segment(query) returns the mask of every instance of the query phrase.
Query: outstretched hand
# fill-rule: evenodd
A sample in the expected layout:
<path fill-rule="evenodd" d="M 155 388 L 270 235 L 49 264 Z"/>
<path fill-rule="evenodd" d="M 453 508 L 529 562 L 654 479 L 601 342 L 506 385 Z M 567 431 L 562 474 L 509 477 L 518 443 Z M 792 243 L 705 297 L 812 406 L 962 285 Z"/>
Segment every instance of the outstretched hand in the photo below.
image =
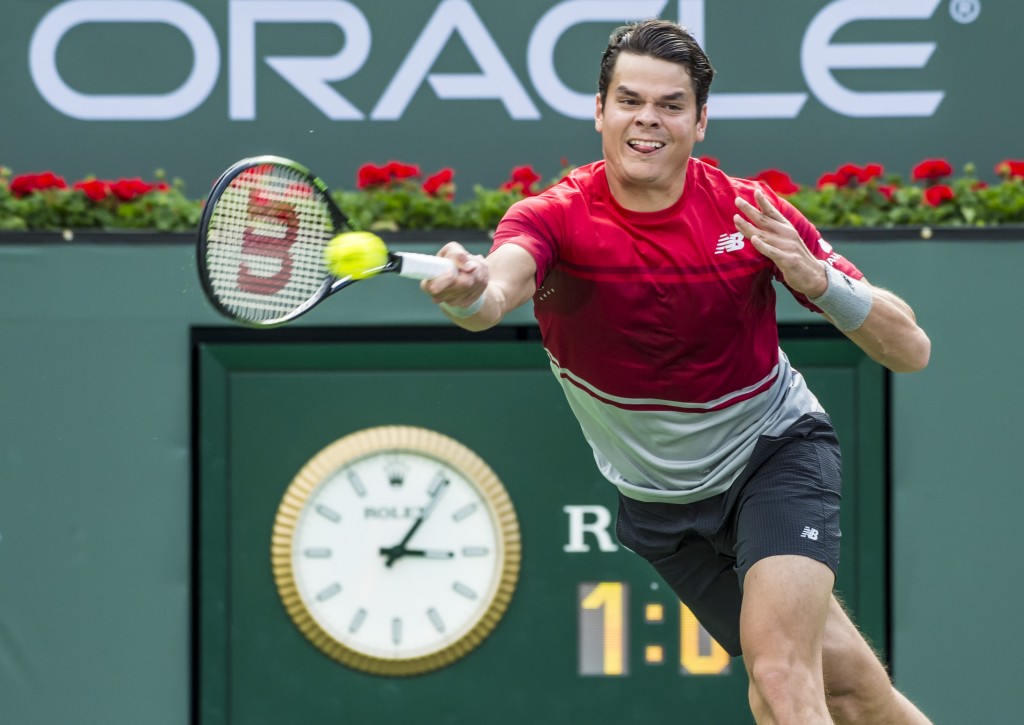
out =
<path fill-rule="evenodd" d="M 429 295 L 435 303 L 446 303 L 453 306 L 462 307 L 469 306 L 479 298 L 486 288 L 490 278 L 488 265 L 482 256 L 471 254 L 458 242 L 449 242 L 438 252 L 438 256 L 450 259 L 455 263 L 457 270 L 456 275 L 448 275 L 421 282 L 421 289 Z"/>
<path fill-rule="evenodd" d="M 791 223 L 773 205 L 761 190 L 755 190 L 755 198 L 758 208 L 738 196 L 735 203 L 741 214 L 734 215 L 734 222 L 737 230 L 750 240 L 756 250 L 773 261 L 781 273 L 786 284 L 793 290 L 812 298 L 822 295 L 828 287 L 827 276 L 820 260 L 811 253 Z"/>

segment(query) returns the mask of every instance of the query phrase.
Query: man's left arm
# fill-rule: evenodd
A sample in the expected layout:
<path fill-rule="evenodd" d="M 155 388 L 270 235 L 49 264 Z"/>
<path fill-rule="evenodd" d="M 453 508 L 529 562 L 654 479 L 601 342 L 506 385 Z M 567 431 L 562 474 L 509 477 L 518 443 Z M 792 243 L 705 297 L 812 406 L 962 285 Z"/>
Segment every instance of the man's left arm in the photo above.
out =
<path fill-rule="evenodd" d="M 911 372 L 921 370 L 927 365 L 930 355 L 930 340 L 917 323 L 912 308 L 892 292 L 872 285 L 866 280 L 854 280 L 812 254 L 793 225 L 759 189 L 755 194 L 756 207 L 740 197 L 735 202 L 741 214 L 734 215 L 735 227 L 750 240 L 755 249 L 773 261 L 790 289 L 802 294 L 823 311 L 824 316 L 876 361 L 894 372 Z"/>

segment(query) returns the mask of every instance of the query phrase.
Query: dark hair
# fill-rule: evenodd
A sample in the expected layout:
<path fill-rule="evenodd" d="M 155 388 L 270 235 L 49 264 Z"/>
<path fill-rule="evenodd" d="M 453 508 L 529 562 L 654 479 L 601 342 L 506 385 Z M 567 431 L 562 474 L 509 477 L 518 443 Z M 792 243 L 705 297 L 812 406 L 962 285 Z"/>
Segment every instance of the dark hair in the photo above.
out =
<path fill-rule="evenodd" d="M 679 64 L 686 68 L 691 78 L 697 106 L 698 115 L 706 103 L 711 83 L 715 72 L 708 58 L 690 32 L 676 23 L 659 19 L 654 19 L 629 24 L 617 28 L 610 37 L 608 45 L 602 56 L 598 86 L 602 107 L 606 99 L 608 88 L 619 53 L 624 52 L 655 58 Z"/>

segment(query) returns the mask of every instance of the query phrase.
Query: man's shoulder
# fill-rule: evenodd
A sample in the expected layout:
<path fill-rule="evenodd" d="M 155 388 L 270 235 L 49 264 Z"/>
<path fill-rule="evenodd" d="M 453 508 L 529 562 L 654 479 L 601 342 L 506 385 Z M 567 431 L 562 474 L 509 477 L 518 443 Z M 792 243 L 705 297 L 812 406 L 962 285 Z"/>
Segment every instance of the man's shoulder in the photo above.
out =
<path fill-rule="evenodd" d="M 752 194 L 754 189 L 759 186 L 759 182 L 730 175 L 718 167 L 703 162 L 698 159 L 691 159 L 689 169 L 689 181 L 709 193 L 730 195 L 734 198 L 737 193 L 743 192 Z"/>
<path fill-rule="evenodd" d="M 605 193 L 601 187 L 603 179 L 603 162 L 595 162 L 573 169 L 556 183 L 537 194 L 520 200 L 513 204 L 509 211 L 513 216 L 519 214 L 536 214 L 543 215 L 568 213 L 575 209 L 589 207 L 592 201 L 599 198 Z"/>

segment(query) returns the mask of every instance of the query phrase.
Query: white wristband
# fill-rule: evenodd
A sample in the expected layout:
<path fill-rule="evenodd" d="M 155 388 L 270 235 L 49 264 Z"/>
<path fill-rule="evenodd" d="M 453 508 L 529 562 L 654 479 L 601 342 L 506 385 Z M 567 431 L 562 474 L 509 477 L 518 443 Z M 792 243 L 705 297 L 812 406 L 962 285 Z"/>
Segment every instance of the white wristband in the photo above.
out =
<path fill-rule="evenodd" d="M 820 297 L 808 299 L 830 317 L 837 328 L 845 332 L 854 331 L 862 325 L 871 310 L 873 297 L 869 286 L 863 282 L 852 278 L 838 270 L 828 263 L 824 263 L 829 286 Z"/>
<path fill-rule="evenodd" d="M 472 303 L 465 307 L 450 305 L 442 301 L 439 305 L 446 313 L 455 318 L 464 318 L 469 317 L 479 312 L 484 304 L 486 297 L 486 287 L 479 297 Z"/>

